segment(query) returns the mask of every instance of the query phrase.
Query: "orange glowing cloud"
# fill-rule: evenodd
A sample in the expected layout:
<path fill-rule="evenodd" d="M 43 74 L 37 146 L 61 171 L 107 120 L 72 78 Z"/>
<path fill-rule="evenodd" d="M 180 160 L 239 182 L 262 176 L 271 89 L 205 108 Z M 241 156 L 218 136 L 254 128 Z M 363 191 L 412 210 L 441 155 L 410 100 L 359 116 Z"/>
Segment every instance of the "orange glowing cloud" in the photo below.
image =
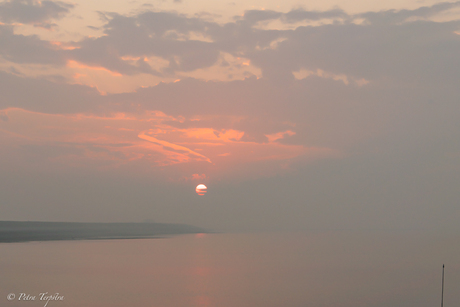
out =
<path fill-rule="evenodd" d="M 220 131 L 215 130 L 211 128 L 203 128 L 195 129 L 187 129 L 184 133 L 189 137 L 205 140 L 224 141 L 236 141 L 240 140 L 243 136 L 244 132 L 231 129 Z"/>
<path fill-rule="evenodd" d="M 139 138 L 143 139 L 158 145 L 162 145 L 164 149 L 168 150 L 172 150 L 186 153 L 186 154 L 201 158 L 210 163 L 212 163 L 210 159 L 203 155 L 193 151 L 188 148 L 176 144 L 161 140 L 155 138 L 151 136 L 145 134 L 145 132 L 141 132 L 138 136 L 139 136 Z"/>
<path fill-rule="evenodd" d="M 283 139 L 286 135 L 290 136 L 295 135 L 295 132 L 291 131 L 292 130 L 287 130 L 287 131 L 275 133 L 276 134 L 266 135 L 265 135 L 268 139 L 270 143 L 277 141 L 275 140 Z"/>
<path fill-rule="evenodd" d="M 121 77 L 123 75 L 122 74 L 110 70 L 104 67 L 94 66 L 89 66 L 85 64 L 72 60 L 68 60 L 67 63 L 67 67 L 71 68 L 84 69 L 94 70 L 107 72 L 113 76 Z"/>
<path fill-rule="evenodd" d="M 204 174 L 193 174 L 192 176 L 192 180 L 201 180 L 206 179 L 206 175 Z"/>
<path fill-rule="evenodd" d="M 50 45 L 51 44 L 57 48 L 55 49 L 66 50 L 72 50 L 79 49 L 79 47 L 71 45 L 72 44 L 56 41 L 50 41 Z"/>
<path fill-rule="evenodd" d="M 3 143 L 9 144 L 11 148 L 19 150 L 25 145 L 43 148 L 38 154 L 44 153 L 47 162 L 40 163 L 45 167 L 46 163 L 52 163 L 61 167 L 88 167 L 111 168 L 127 165 L 137 165 L 145 171 L 158 167 L 174 166 L 177 171 L 177 179 L 196 180 L 224 174 L 245 171 L 251 165 L 272 161 L 269 167 L 286 168 L 287 162 L 295 158 L 316 159 L 337 155 L 331 149 L 279 143 L 277 140 L 296 133 L 290 130 L 268 135 L 269 143 L 262 143 L 242 141 L 244 131 L 231 129 L 197 128 L 177 128 L 167 123 L 184 122 L 185 118 L 170 116 L 160 111 L 149 111 L 139 114 L 117 113 L 110 116 L 101 116 L 86 114 L 47 114 L 15 108 L 9 108 L 0 112 L 7 121 L 0 119 L 0 137 Z"/>

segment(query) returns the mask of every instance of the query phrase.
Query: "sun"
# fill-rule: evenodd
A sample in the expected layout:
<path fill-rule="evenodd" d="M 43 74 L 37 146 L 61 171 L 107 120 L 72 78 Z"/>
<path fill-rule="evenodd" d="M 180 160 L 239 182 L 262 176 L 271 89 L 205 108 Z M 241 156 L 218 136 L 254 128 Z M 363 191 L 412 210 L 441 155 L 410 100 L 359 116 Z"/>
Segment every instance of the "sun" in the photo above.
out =
<path fill-rule="evenodd" d="M 206 194 L 207 190 L 207 189 L 206 185 L 202 184 L 198 184 L 196 188 L 196 192 L 197 194 L 202 196 Z"/>

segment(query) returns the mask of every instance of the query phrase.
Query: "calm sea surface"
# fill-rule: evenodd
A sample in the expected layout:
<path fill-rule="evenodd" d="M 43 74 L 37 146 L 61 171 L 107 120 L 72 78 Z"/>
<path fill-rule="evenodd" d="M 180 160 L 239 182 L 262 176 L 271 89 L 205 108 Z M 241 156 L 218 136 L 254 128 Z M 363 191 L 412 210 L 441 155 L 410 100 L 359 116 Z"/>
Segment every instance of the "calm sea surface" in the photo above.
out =
<path fill-rule="evenodd" d="M 326 232 L 322 233 L 289 233 L 184 235 L 170 238 L 158 239 L 47 242 L 0 244 L 0 307 L 24 306 L 28 307 L 45 306 L 47 300 L 40 300 L 40 293 L 58 294 L 63 300 L 49 300 L 47 307 L 126 307 L 159 306 L 170 307 L 209 306 L 224 307 L 297 307 L 304 306 L 333 307 L 403 307 L 440 306 L 442 264 L 446 263 L 444 306 L 460 306 L 460 235 L 436 235 L 408 233 L 348 232 Z M 24 301 L 28 294 L 30 300 Z"/>

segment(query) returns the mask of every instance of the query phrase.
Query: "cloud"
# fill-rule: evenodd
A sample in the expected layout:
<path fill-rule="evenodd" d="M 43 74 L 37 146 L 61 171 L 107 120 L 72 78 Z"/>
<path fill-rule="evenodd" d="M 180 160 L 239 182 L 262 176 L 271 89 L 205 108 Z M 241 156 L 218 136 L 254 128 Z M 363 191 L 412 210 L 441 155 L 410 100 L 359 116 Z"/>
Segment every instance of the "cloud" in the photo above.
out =
<path fill-rule="evenodd" d="M 422 7 L 412 10 L 402 9 L 404 10 L 390 10 L 378 12 L 368 12 L 361 14 L 359 14 L 355 17 L 361 17 L 366 19 L 370 24 L 377 25 L 397 25 L 407 21 L 409 18 L 414 17 L 426 19 L 435 15 L 449 10 L 460 6 L 460 1 L 455 2 L 444 2 L 435 4 L 429 7 L 427 6 Z"/>
<path fill-rule="evenodd" d="M 320 69 L 336 75 L 344 75 L 356 79 L 363 78 L 370 81 L 382 78 L 407 82 L 414 79 L 414 74 L 418 77 L 414 80 L 423 82 L 436 80 L 432 77 L 441 74 L 448 74 L 453 78 L 458 76 L 459 59 L 455 55 L 460 49 L 460 42 L 454 38 L 453 32 L 459 27 L 458 22 L 439 23 L 427 21 L 426 22 L 408 23 L 396 26 L 365 26 L 352 24 L 311 27 L 299 27 L 294 31 L 284 34 L 287 39 L 279 43 L 276 50 L 265 50 L 252 54 L 249 58 L 254 65 L 261 67 L 264 77 L 282 81 L 292 79 L 292 72 L 302 69 L 313 71 Z M 417 53 L 417 57 L 412 56 Z"/>
<path fill-rule="evenodd" d="M 450 81 L 458 76 L 459 59 L 456 55 L 460 50 L 460 44 L 453 32 L 459 29 L 460 21 L 442 22 L 425 21 L 405 22 L 413 17 L 429 17 L 459 6 L 460 2 L 438 4 L 413 10 L 391 10 L 348 15 L 341 8 L 321 12 L 298 9 L 285 13 L 266 10 L 247 10 L 244 16 L 226 24 L 221 24 L 198 17 L 190 17 L 172 12 L 159 12 L 145 11 L 135 15 L 126 16 L 114 13 L 102 13 L 105 19 L 104 35 L 96 38 L 88 37 L 64 48 L 33 36 L 15 35 L 12 26 L 2 25 L 0 31 L 0 54 L 7 60 L 13 63 L 53 64 L 63 66 L 74 62 L 86 67 L 103 68 L 113 73 L 128 76 L 147 74 L 161 78 L 183 78 L 185 73 L 190 77 L 199 71 L 213 67 L 229 77 L 237 72 L 238 66 L 251 65 L 248 74 L 260 69 L 262 78 L 270 79 L 277 83 L 289 83 L 295 80 L 293 73 L 303 70 L 315 72 L 319 70 L 350 80 L 373 80 L 383 78 L 409 81 L 415 72 L 418 80 L 431 81 L 433 75 L 441 73 L 450 74 Z M 255 27 L 258 22 L 277 21 L 284 23 L 297 23 L 303 21 L 316 21 L 333 18 L 337 22 L 312 26 L 299 25 L 292 29 L 277 30 Z M 234 59 L 245 59 L 243 63 L 229 65 L 225 55 Z M 358 25 L 353 22 L 360 18 L 367 21 Z"/>
<path fill-rule="evenodd" d="M 284 22 L 291 23 L 307 20 L 314 21 L 324 19 L 336 18 L 349 19 L 352 17 L 346 13 L 342 9 L 336 8 L 338 9 L 334 9 L 321 12 L 322 11 L 309 11 L 302 9 L 294 9 L 287 13 L 282 14 L 282 19 Z"/>
<path fill-rule="evenodd" d="M 96 113 L 101 110 L 104 103 L 96 89 L 79 85 L 72 85 L 57 83 L 41 79 L 28 78 L 24 78 L 1 72 L 0 73 L 0 91 L 2 95 L 0 102 L 0 109 L 5 109 L 11 107 L 18 108 L 22 108 L 33 111 L 52 113 L 68 113 L 89 112 L 91 111 Z"/>
<path fill-rule="evenodd" d="M 232 139 L 250 146 L 262 146 L 271 140 L 288 151 L 297 146 L 308 148 L 328 148 L 341 152 L 364 141 L 372 135 L 384 135 L 390 131 L 401 104 L 412 110 L 425 110 L 424 101 L 435 101 L 443 107 L 454 104 L 458 91 L 455 81 L 460 78 L 460 42 L 454 32 L 459 26 L 458 21 L 444 22 L 422 21 L 397 23 L 391 22 L 354 24 L 350 20 L 368 15 L 345 16 L 343 10 L 337 9 L 322 12 L 297 9 L 287 13 L 252 10 L 233 22 L 221 24 L 169 12 L 143 12 L 137 15 L 106 14 L 105 36 L 74 42 L 75 49 L 67 50 L 33 36 L 15 35 L 11 26 L 2 26 L 4 40 L 0 45 L 3 57 L 11 62 L 53 64 L 105 71 L 120 78 L 141 73 L 155 74 L 161 77 L 212 65 L 216 61 L 215 52 L 225 52 L 236 57 L 243 57 L 262 70 L 262 77 L 249 77 L 240 81 L 223 82 L 199 80 L 192 75 L 175 83 L 162 83 L 127 93 L 102 95 L 96 88 L 80 85 L 70 85 L 0 73 L 0 88 L 3 95 L 0 108 L 22 108 L 33 111 L 60 114 L 83 113 L 108 115 L 118 112 L 129 114 L 142 114 L 148 110 L 159 110 L 172 117 L 162 121 L 172 130 L 188 135 L 188 141 L 193 137 L 190 133 L 207 129 L 218 134 L 227 131 L 239 131 L 244 133 Z M 314 26 L 300 26 L 293 30 L 266 30 L 253 27 L 258 21 L 275 20 L 290 22 L 341 17 L 345 22 Z M 457 3 L 404 11 L 387 11 L 372 13 L 381 16 L 401 13 L 406 19 L 412 16 L 427 16 L 453 8 Z M 145 56 L 168 59 L 166 66 L 153 68 Z M 209 155 L 197 151 L 183 138 L 177 143 L 178 138 L 167 142 L 180 145 L 204 156 Z M 210 160 L 214 162 L 214 157 L 230 157 L 228 148 L 222 148 L 222 152 L 214 152 Z M 308 72 L 301 78 L 295 78 L 293 73 Z M 433 131 L 443 131 L 440 127 L 433 126 Z M 206 42 L 193 37 L 206 38 Z M 275 47 L 270 45 L 274 41 L 278 41 Z"/>
<path fill-rule="evenodd" d="M 159 145 L 162 145 L 165 150 L 169 151 L 173 151 L 177 153 L 184 154 L 185 154 L 190 157 L 190 155 L 193 156 L 200 158 L 207 162 L 212 163 L 210 159 L 203 155 L 191 150 L 190 149 L 183 146 L 178 145 L 162 140 L 160 140 L 149 135 L 147 135 L 143 132 L 142 132 L 137 136 L 140 138 Z"/>
<path fill-rule="evenodd" d="M 0 110 L 0 120 L 4 121 L 8 121 L 9 119 L 6 111 L 2 110 L 1 112 Z"/>
<path fill-rule="evenodd" d="M 247 10 L 241 19 L 244 21 L 250 23 L 248 24 L 253 25 L 261 21 L 271 20 L 280 18 L 282 15 L 282 13 L 270 10 Z M 238 20 L 241 18 L 238 17 L 234 17 Z"/>
<path fill-rule="evenodd" d="M 99 116 L 88 114 L 49 114 L 29 111 L 17 108 L 8 108 L 0 114 L 8 114 L 8 121 L 0 121 L 0 138 L 3 146 L 8 148 L 3 158 L 9 161 L 8 166 L 19 169 L 32 169 L 36 171 L 45 169 L 64 170 L 75 168 L 96 169 L 105 170 L 132 167 L 142 172 L 149 170 L 157 172 L 172 168 L 177 165 L 181 165 L 176 175 L 170 175 L 171 180 L 181 180 L 184 172 L 205 174 L 214 178 L 225 176 L 233 176 L 242 171 L 246 173 L 245 166 L 252 164 L 263 174 L 273 173 L 288 166 L 292 160 L 333 158 L 338 152 L 328 148 L 310 147 L 294 144 L 282 144 L 278 142 L 262 143 L 242 141 L 243 132 L 230 129 L 215 130 L 211 127 L 203 128 L 184 128 L 180 129 L 167 125 L 173 118 L 161 112 L 145 112 L 141 114 L 130 114 L 120 113 L 107 116 Z M 288 131 L 279 133 L 281 137 L 292 132 Z"/>
<path fill-rule="evenodd" d="M 101 66 L 110 70 L 126 74 L 147 73 L 155 75 L 171 74 L 177 71 L 189 71 L 213 65 L 218 59 L 219 52 L 214 45 L 204 41 L 194 40 L 189 36 L 194 32 L 203 32 L 204 28 L 212 24 L 206 22 L 198 18 L 189 18 L 174 13 L 156 12 L 145 12 L 133 17 L 129 17 L 116 14 L 105 15 L 108 21 L 104 27 L 105 36 L 97 38 L 88 38 L 79 42 L 79 48 L 71 51 L 70 56 L 77 61 L 94 66 Z M 168 60 L 169 65 L 160 70 L 152 68 L 144 59 L 153 56 Z M 141 59 L 133 65 L 121 60 L 127 56 Z"/>
<path fill-rule="evenodd" d="M 65 52 L 59 50 L 52 44 L 50 42 L 39 39 L 38 36 L 32 35 L 27 36 L 16 34 L 14 34 L 14 26 L 0 25 L 0 54 L 4 59 L 14 63 L 18 63 L 22 64 L 26 63 L 41 64 L 48 64 L 65 65 Z"/>
<path fill-rule="evenodd" d="M 458 22 L 449 22 L 441 23 L 429 21 L 415 23 L 400 23 L 410 17 L 423 16 L 428 17 L 458 6 L 458 3 L 445 3 L 414 10 L 388 11 L 349 15 L 338 9 L 321 12 L 297 9 L 286 13 L 257 10 L 246 11 L 243 17 L 223 25 L 193 17 L 192 18 L 174 13 L 156 12 L 146 12 L 130 17 L 118 15 L 111 16 L 105 27 L 106 36 L 81 42 L 81 48 L 73 51 L 80 61 L 87 62 L 91 59 L 93 65 L 99 65 L 125 73 L 139 73 L 143 70 L 139 67 L 131 67 L 131 71 L 120 67 L 118 58 L 122 56 L 156 56 L 168 60 L 169 66 L 156 70 L 161 74 L 170 74 L 206 68 L 216 64 L 220 53 L 226 53 L 236 57 L 243 57 L 248 59 L 252 65 L 261 69 L 264 78 L 270 78 L 278 82 L 293 82 L 293 72 L 302 69 L 313 71 L 320 69 L 336 75 L 343 75 L 359 80 L 363 78 L 367 80 L 390 76 L 398 78 L 410 78 L 407 74 L 407 66 L 417 70 L 418 76 L 424 76 L 429 71 L 425 66 L 438 62 L 440 67 L 444 67 L 448 63 L 458 66 L 458 60 L 455 56 L 459 47 L 451 35 L 458 27 Z M 256 23 L 269 20 L 279 20 L 285 23 L 291 23 L 306 20 L 319 20 L 329 18 L 338 18 L 346 22 L 306 27 L 301 25 L 294 30 L 266 30 L 253 27 Z M 351 22 L 360 18 L 367 19 L 368 23 L 357 25 Z M 450 48 L 436 48 L 443 40 L 451 45 Z M 198 34 L 207 41 L 194 40 L 192 33 Z M 388 21 L 377 24 L 377 18 Z M 414 52 L 418 54 L 417 58 L 413 57 Z M 451 69 L 452 74 L 457 69 Z M 439 52 L 445 53 L 441 57 Z"/>
<path fill-rule="evenodd" d="M 59 19 L 69 12 L 74 6 L 73 4 L 57 1 L 46 1 L 24 0 L 10 0 L 8 1 L 4 1 L 0 3 L 0 21 L 7 23 L 17 23 L 32 24 L 40 27 L 49 28 L 54 25 L 49 20 L 55 19 Z"/>

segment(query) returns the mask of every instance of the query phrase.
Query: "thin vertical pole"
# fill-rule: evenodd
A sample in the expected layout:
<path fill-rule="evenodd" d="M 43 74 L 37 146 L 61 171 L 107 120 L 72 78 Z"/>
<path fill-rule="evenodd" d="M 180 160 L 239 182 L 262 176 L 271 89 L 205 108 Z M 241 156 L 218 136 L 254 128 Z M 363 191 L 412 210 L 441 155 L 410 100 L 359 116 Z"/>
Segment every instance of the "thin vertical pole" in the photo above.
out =
<path fill-rule="evenodd" d="M 442 296 L 441 303 L 441 307 L 443 307 L 443 302 L 444 286 L 444 264 L 443 264 L 442 279 Z"/>

